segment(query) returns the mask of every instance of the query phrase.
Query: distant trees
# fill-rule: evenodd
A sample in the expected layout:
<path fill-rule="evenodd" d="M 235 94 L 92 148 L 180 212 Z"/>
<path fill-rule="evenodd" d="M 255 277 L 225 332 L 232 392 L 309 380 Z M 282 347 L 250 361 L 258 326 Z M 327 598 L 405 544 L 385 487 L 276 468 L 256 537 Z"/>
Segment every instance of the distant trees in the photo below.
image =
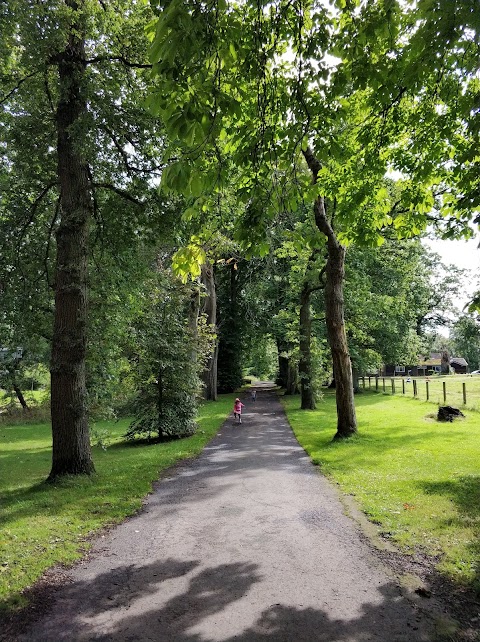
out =
<path fill-rule="evenodd" d="M 480 324 L 477 318 L 472 315 L 464 314 L 454 324 L 451 333 L 455 355 L 465 358 L 469 365 L 469 370 L 471 371 L 480 369 Z"/>

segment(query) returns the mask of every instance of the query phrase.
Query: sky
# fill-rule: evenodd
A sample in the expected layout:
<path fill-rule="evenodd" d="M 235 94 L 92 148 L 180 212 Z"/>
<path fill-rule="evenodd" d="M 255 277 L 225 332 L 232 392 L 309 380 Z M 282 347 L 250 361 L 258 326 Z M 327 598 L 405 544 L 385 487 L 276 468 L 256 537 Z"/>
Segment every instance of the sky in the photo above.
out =
<path fill-rule="evenodd" d="M 467 276 L 465 280 L 463 290 L 458 293 L 458 306 L 461 310 L 470 301 L 474 292 L 480 288 L 480 232 L 475 238 L 468 241 L 462 240 L 423 239 L 422 243 L 437 253 L 442 257 L 442 263 L 447 265 L 452 264 L 460 268 L 467 270 Z M 439 329 L 440 333 L 448 335 L 447 329 Z"/>

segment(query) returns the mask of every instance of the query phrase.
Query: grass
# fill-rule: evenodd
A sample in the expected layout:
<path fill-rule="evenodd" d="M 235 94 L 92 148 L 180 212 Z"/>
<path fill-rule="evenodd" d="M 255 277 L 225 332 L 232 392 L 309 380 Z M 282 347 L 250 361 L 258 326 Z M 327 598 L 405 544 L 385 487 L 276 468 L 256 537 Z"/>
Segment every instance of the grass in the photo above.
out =
<path fill-rule="evenodd" d="M 329 391 L 315 411 L 300 411 L 298 398 L 285 397 L 284 401 L 289 420 L 300 443 L 327 476 L 339 483 L 343 492 L 354 496 L 370 520 L 379 525 L 384 536 L 393 540 L 400 549 L 407 553 L 420 552 L 437 558 L 437 569 L 459 584 L 472 587 L 480 594 L 480 414 L 470 411 L 464 420 L 444 424 L 435 421 L 436 405 L 409 398 L 369 393 L 360 394 L 356 398 L 359 435 L 344 442 L 331 442 L 336 429 L 335 397 Z"/>
<path fill-rule="evenodd" d="M 439 376 L 435 376 L 428 377 L 429 397 L 429 401 L 442 405 L 447 404 L 480 412 L 480 376 L 459 375 Z M 405 381 L 405 395 L 413 397 L 413 379 L 417 380 L 417 395 L 419 399 L 426 401 L 427 397 L 427 378 L 423 377 L 412 377 L 412 381 L 407 382 L 407 377 L 403 377 Z M 395 394 L 402 394 L 402 377 L 395 377 Z M 365 376 L 365 388 L 375 390 L 375 377 L 369 378 Z M 391 383 L 393 377 L 385 377 L 385 392 L 391 394 L 392 390 Z M 379 392 L 383 392 L 383 377 L 379 377 L 378 385 Z M 463 385 L 465 382 L 466 396 L 467 403 L 464 405 L 463 392 Z M 446 402 L 444 401 L 443 390 L 443 383 L 445 383 L 446 393 Z M 363 382 L 361 378 L 359 386 L 363 386 Z"/>
<path fill-rule="evenodd" d="M 208 402 L 200 408 L 199 429 L 195 435 L 189 438 L 162 444 L 140 445 L 125 444 L 121 437 L 128 425 L 128 420 L 117 422 L 99 422 L 97 432 L 110 432 L 112 444 L 105 450 L 94 446 L 95 476 L 67 478 L 54 485 L 44 483 L 51 467 L 51 433 L 49 424 L 0 425 L 0 503 L 2 507 L 0 538 L 0 612 L 25 605 L 22 590 L 34 583 L 48 568 L 56 564 L 68 565 L 80 558 L 88 548 L 88 537 L 105 527 L 117 523 L 138 510 L 160 472 L 179 460 L 197 455 L 205 445 L 216 433 L 231 409 L 234 395 L 221 395 L 218 402 Z"/>

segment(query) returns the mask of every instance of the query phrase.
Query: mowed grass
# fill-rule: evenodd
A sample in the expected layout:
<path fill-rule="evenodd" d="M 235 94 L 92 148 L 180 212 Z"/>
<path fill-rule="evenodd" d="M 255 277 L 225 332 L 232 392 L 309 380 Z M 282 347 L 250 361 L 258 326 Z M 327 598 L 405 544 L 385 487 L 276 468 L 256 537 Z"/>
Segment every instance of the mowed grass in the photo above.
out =
<path fill-rule="evenodd" d="M 480 593 L 480 414 L 466 411 L 466 418 L 452 423 L 438 423 L 435 418 L 437 407 L 433 404 L 399 396 L 365 393 L 356 396 L 359 435 L 345 442 L 331 442 L 336 429 L 335 395 L 329 391 L 314 411 L 300 411 L 298 398 L 285 397 L 284 402 L 291 425 L 300 443 L 327 476 L 339 483 L 342 492 L 353 495 L 370 520 L 380 525 L 381 532 L 405 552 L 420 552 L 437 558 L 439 570 L 461 585 L 470 586 Z"/>
<path fill-rule="evenodd" d="M 417 383 L 417 398 L 423 401 L 427 401 L 427 383 L 429 401 L 442 405 L 451 405 L 463 409 L 480 411 L 480 375 L 460 375 L 438 376 L 434 375 L 430 377 L 414 377 L 408 382 L 405 376 L 405 396 L 413 397 L 413 378 Z M 375 377 L 365 377 L 365 389 L 375 390 Z M 402 377 L 395 377 L 395 395 L 402 394 Z M 391 382 L 393 377 L 385 377 L 385 393 L 392 394 Z M 379 392 L 383 392 L 383 378 L 380 376 L 378 384 Z M 463 389 L 465 383 L 466 403 L 464 405 Z M 363 379 L 360 379 L 360 386 L 363 387 Z M 445 384 L 445 401 L 444 397 L 443 384 Z"/>
<path fill-rule="evenodd" d="M 221 395 L 218 402 L 208 402 L 200 408 L 199 429 L 193 437 L 161 444 L 141 445 L 126 444 L 121 437 L 128 425 L 128 420 L 117 422 L 99 422 L 99 432 L 109 431 L 112 438 L 112 445 L 103 451 L 100 447 L 93 448 L 96 474 L 91 477 L 71 477 L 53 485 L 44 483 L 51 467 L 51 432 L 49 424 L 0 425 L 0 612 L 24 605 L 22 590 L 34 583 L 46 569 L 58 563 L 68 565 L 78 559 L 88 548 L 87 538 L 103 527 L 118 523 L 138 510 L 160 472 L 181 459 L 197 455 L 203 447 L 216 433 L 231 409 L 235 395 Z"/>

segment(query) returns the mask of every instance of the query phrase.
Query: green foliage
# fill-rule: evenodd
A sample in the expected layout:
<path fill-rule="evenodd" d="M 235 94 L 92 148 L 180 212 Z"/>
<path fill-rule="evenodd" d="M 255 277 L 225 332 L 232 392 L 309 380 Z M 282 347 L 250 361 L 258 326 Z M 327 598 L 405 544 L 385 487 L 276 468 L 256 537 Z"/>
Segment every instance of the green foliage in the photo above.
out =
<path fill-rule="evenodd" d="M 480 370 L 480 324 L 478 318 L 471 315 L 462 315 L 454 324 L 451 333 L 451 337 L 453 341 L 454 355 L 465 358 L 469 365 L 469 371 Z"/>
<path fill-rule="evenodd" d="M 250 343 L 250 346 L 244 360 L 246 372 L 250 375 L 262 380 L 274 380 L 276 376 L 278 368 L 278 361 L 277 348 L 272 338 L 267 335 L 254 338 Z"/>
<path fill-rule="evenodd" d="M 132 365 L 132 376 L 138 391 L 134 406 L 136 416 L 125 436 L 129 439 L 144 437 L 148 439 L 166 439 L 186 437 L 195 433 L 197 409 L 201 388 L 199 375 L 204 363 L 202 351 L 188 315 L 188 305 L 191 292 L 188 287 L 181 285 L 169 272 L 163 271 L 154 275 L 139 307 L 137 316 L 131 328 L 130 360 Z"/>
<path fill-rule="evenodd" d="M 439 423 L 433 418 L 436 412 L 436 404 L 422 403 L 414 399 L 368 394 L 358 395 L 356 407 L 362 435 L 346 442 L 332 442 L 331 437 L 335 430 L 335 399 L 329 391 L 315 412 L 307 413 L 298 411 L 298 399 L 284 397 L 287 414 L 298 440 L 321 470 L 340 485 L 342 492 L 353 495 L 370 520 L 379 525 L 381 535 L 390 539 L 406 553 L 418 552 L 437 558 L 439 570 L 459 584 L 470 586 L 480 591 L 478 538 L 480 530 L 478 459 L 480 455 L 477 413 L 472 413 L 465 420 L 447 425 Z"/>

